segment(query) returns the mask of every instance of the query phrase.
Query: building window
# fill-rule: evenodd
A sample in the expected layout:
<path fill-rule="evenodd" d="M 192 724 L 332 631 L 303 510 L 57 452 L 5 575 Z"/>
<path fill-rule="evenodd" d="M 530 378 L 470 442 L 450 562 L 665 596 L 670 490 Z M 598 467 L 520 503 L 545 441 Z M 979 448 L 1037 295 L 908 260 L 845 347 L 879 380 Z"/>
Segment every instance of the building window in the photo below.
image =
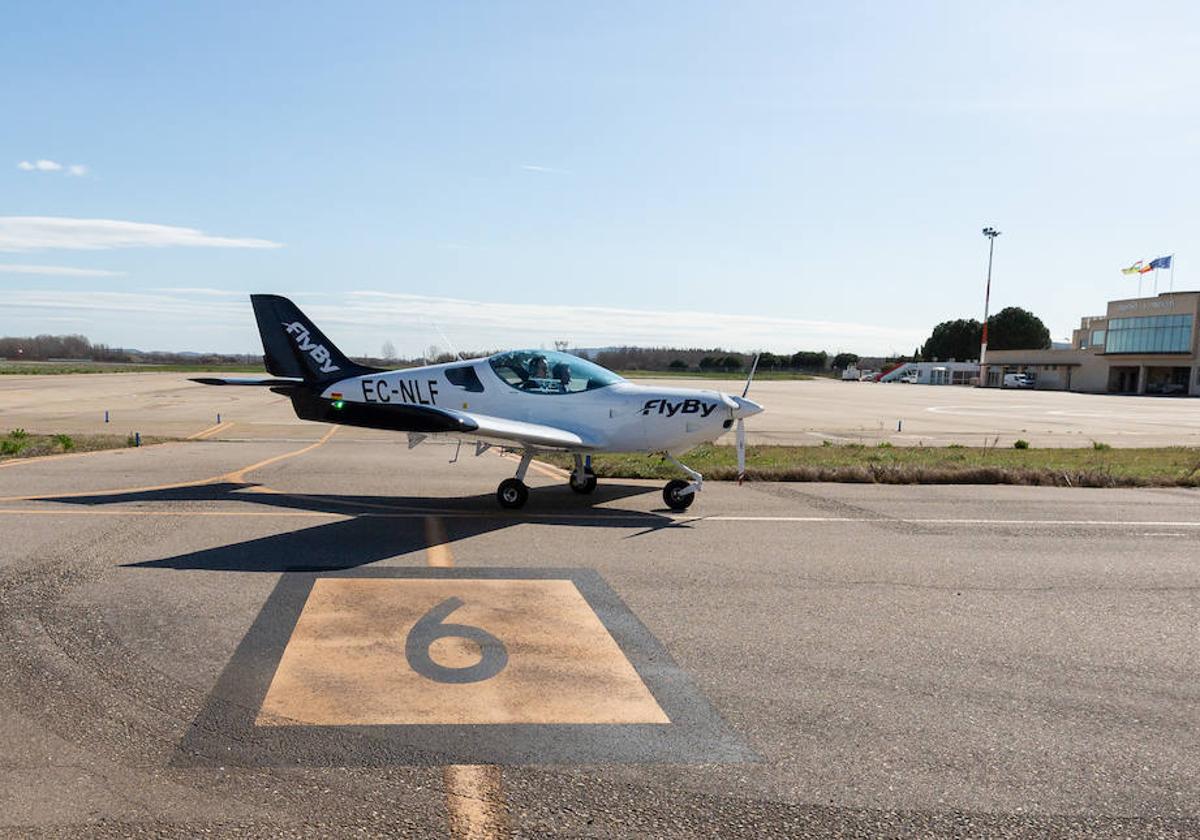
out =
<path fill-rule="evenodd" d="M 1185 314 L 1141 317 L 1118 318 L 1110 319 L 1104 341 L 1105 353 L 1190 353 L 1192 348 L 1192 316 Z"/>
<path fill-rule="evenodd" d="M 1093 345 L 1104 345 L 1106 332 L 1104 329 L 1092 330 L 1092 334 L 1090 344 Z"/>

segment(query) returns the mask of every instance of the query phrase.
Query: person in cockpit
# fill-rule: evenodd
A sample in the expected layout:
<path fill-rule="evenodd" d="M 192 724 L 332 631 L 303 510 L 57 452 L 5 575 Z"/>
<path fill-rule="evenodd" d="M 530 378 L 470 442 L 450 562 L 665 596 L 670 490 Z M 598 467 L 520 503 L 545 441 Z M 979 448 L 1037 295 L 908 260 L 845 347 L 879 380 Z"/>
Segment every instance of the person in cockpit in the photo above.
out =
<path fill-rule="evenodd" d="M 521 385 L 522 390 L 535 391 L 547 391 L 549 384 L 549 372 L 546 357 L 539 355 L 535 355 L 530 360 L 527 367 L 528 378 Z"/>
<path fill-rule="evenodd" d="M 571 379 L 571 374 L 570 365 L 565 362 L 559 362 L 552 367 L 552 375 L 557 384 L 559 390 L 564 393 L 568 392 Z"/>

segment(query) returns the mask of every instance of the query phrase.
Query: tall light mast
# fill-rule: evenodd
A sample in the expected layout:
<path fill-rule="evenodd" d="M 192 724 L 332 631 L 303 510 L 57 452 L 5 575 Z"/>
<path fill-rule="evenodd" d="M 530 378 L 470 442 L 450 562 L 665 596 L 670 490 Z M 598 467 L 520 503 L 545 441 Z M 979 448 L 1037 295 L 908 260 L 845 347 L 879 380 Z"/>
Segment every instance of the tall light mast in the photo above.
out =
<path fill-rule="evenodd" d="M 987 382 L 986 373 L 986 355 L 988 343 L 988 324 L 990 300 L 990 289 L 994 248 L 994 239 L 1002 233 L 993 227 L 983 227 L 982 232 L 989 240 L 989 250 L 985 298 L 985 304 L 980 355 L 980 377 L 979 381 L 981 387 L 986 387 Z"/>

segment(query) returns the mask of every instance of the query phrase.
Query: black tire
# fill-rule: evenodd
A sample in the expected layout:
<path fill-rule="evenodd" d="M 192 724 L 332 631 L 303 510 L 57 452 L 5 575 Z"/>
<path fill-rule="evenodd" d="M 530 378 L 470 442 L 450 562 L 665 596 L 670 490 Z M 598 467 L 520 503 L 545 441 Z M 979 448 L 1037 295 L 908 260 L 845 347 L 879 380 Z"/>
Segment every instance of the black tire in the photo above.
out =
<path fill-rule="evenodd" d="M 515 478 L 509 478 L 500 483 L 496 495 L 497 500 L 501 507 L 508 509 L 520 509 L 526 504 L 529 494 L 528 487 L 521 481 Z"/>
<path fill-rule="evenodd" d="M 576 479 L 576 474 L 572 472 L 569 482 L 570 488 L 575 492 L 581 494 L 589 494 L 593 492 L 597 485 L 597 478 L 593 470 L 589 468 L 585 468 L 583 482 L 577 483 Z"/>
<path fill-rule="evenodd" d="M 663 497 L 666 504 L 670 509 L 677 511 L 686 510 L 695 500 L 695 492 L 683 494 L 680 492 L 689 486 L 689 482 L 679 479 L 675 479 L 667 483 L 663 491 Z"/>

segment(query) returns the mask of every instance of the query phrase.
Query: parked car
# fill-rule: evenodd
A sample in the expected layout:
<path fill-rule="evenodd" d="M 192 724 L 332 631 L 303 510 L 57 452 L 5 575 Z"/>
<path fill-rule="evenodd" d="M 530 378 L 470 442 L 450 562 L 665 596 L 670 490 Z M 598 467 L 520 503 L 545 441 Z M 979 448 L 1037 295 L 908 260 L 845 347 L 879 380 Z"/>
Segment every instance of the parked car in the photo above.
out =
<path fill-rule="evenodd" d="M 1003 387 L 1008 388 L 1034 388 L 1034 380 L 1025 373 L 1016 373 L 1014 374 L 1005 374 L 1003 380 Z"/>
<path fill-rule="evenodd" d="M 910 384 L 917 384 L 919 380 L 919 374 L 915 371 L 906 374 L 898 379 L 899 383 Z"/>

